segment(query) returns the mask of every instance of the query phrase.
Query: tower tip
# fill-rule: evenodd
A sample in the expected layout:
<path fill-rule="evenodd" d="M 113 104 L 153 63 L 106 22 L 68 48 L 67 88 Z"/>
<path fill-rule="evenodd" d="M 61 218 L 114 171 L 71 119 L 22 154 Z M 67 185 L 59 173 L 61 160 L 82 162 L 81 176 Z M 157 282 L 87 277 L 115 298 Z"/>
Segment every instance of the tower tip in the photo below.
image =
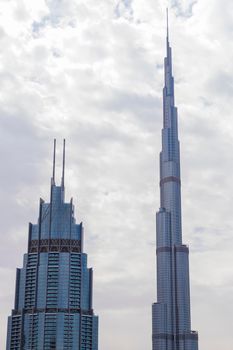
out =
<path fill-rule="evenodd" d="M 53 166 L 52 179 L 54 185 L 55 182 L 55 169 L 56 155 L 56 139 L 54 139 L 54 143 L 53 154 Z"/>
<path fill-rule="evenodd" d="M 65 173 L 65 151 L 66 141 L 67 140 L 63 139 L 63 156 L 62 171 L 62 176 L 61 183 L 62 187 L 64 187 Z"/>
<path fill-rule="evenodd" d="M 166 15 L 167 29 L 167 40 L 169 40 L 169 11 L 167 7 L 166 11 Z"/>

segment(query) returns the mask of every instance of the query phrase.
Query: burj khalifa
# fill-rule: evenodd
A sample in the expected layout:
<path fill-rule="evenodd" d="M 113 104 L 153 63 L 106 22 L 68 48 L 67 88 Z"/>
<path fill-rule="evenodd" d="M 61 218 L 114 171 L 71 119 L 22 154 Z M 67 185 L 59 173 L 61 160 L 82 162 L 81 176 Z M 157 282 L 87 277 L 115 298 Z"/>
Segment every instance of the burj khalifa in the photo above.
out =
<path fill-rule="evenodd" d="M 198 333 L 191 330 L 190 295 L 189 270 L 189 247 L 182 242 L 181 188 L 180 165 L 180 149 L 178 137 L 178 132 L 177 109 L 175 105 L 174 90 L 174 79 L 172 73 L 172 51 L 169 42 L 169 33 L 167 24 L 167 36 L 166 40 L 167 54 L 164 61 L 165 75 L 165 85 L 163 91 L 163 118 L 162 141 L 162 150 L 160 154 L 160 208 L 156 215 L 156 245 L 157 267 L 157 302 L 152 305 L 152 338 L 153 350 L 198 350 Z"/>

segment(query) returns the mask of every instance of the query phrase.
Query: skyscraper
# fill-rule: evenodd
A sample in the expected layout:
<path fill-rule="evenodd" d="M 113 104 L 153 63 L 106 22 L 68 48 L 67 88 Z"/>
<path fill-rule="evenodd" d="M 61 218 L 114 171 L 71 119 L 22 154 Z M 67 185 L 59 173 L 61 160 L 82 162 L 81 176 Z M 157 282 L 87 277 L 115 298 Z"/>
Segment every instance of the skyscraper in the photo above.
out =
<path fill-rule="evenodd" d="M 187 246 L 182 243 L 181 200 L 180 157 L 180 153 L 178 137 L 177 114 L 177 108 L 175 107 L 174 90 L 174 80 L 172 74 L 172 54 L 169 42 L 168 24 L 167 27 L 167 56 L 164 61 L 165 75 L 165 85 L 163 91 L 163 118 L 162 141 L 162 150 L 160 154 L 160 208 L 156 216 L 156 238 L 157 270 L 157 302 L 152 305 L 152 336 L 153 350 L 198 350 L 198 333 L 191 331 L 190 300 L 189 273 L 189 250 Z"/>
<path fill-rule="evenodd" d="M 98 317 L 94 315 L 92 305 L 92 269 L 87 268 L 87 256 L 83 251 L 83 228 L 82 223 L 76 224 L 72 199 L 68 204 L 64 200 L 65 140 L 63 147 L 63 165 L 61 185 L 57 186 L 55 182 L 55 167 L 56 141 L 54 141 L 53 175 L 51 180 L 50 203 L 45 203 L 41 198 L 39 209 L 39 218 L 37 224 L 29 224 L 28 250 L 24 257 L 23 268 L 17 270 L 16 279 L 15 302 L 14 308 L 8 320 L 7 350 L 49 350 L 53 349 L 60 350 L 98 350 Z"/>

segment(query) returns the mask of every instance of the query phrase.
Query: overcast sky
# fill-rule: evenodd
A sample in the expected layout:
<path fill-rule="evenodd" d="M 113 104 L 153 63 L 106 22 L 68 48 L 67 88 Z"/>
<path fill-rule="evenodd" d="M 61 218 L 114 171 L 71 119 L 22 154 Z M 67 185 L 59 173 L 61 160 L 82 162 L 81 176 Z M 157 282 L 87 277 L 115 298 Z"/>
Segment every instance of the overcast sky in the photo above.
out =
<path fill-rule="evenodd" d="M 7 318 L 13 306 L 15 282 L 15 269 L 22 266 L 23 256 L 27 247 L 28 221 L 37 222 L 39 197 L 49 199 L 53 139 L 57 137 L 58 151 L 57 184 L 60 180 L 62 138 L 67 139 L 66 198 L 74 197 L 77 220 L 85 223 L 85 250 L 88 254 L 89 263 L 94 269 L 94 308 L 100 319 L 100 350 L 151 350 L 151 304 L 156 301 L 155 278 L 155 214 L 159 206 L 159 154 L 161 147 L 163 68 L 165 50 L 165 19 L 166 5 L 170 8 L 170 34 L 173 50 L 176 102 L 179 113 L 179 131 L 181 146 L 183 225 L 183 241 L 190 246 L 190 265 L 192 308 L 192 328 L 199 331 L 199 350 L 232 350 L 233 338 L 232 326 L 233 322 L 233 121 L 232 103 L 233 91 L 233 4 L 231 0 L 44 0 L 0 0 L 0 220 L 0 282 L 0 349 L 5 348 Z"/>

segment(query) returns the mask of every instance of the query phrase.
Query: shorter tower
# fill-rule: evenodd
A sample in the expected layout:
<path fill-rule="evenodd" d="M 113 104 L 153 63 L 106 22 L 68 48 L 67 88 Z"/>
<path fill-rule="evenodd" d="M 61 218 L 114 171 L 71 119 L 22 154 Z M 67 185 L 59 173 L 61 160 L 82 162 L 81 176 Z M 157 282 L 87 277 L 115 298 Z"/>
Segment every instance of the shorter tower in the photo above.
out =
<path fill-rule="evenodd" d="M 29 224 L 28 250 L 24 257 L 23 268 L 17 269 L 16 278 L 15 303 L 12 313 L 8 320 L 7 350 L 49 350 L 53 349 L 60 350 L 98 350 L 98 317 L 94 315 L 92 305 L 92 292 L 93 276 L 92 269 L 87 267 L 87 255 L 83 251 L 83 228 L 82 223 L 76 224 L 72 199 L 68 204 L 64 200 L 65 140 L 63 146 L 63 164 L 61 186 L 55 186 L 55 171 L 56 139 L 54 143 L 53 174 L 51 181 L 50 202 L 46 204 L 41 198 L 39 209 L 39 218 L 37 224 Z"/>

